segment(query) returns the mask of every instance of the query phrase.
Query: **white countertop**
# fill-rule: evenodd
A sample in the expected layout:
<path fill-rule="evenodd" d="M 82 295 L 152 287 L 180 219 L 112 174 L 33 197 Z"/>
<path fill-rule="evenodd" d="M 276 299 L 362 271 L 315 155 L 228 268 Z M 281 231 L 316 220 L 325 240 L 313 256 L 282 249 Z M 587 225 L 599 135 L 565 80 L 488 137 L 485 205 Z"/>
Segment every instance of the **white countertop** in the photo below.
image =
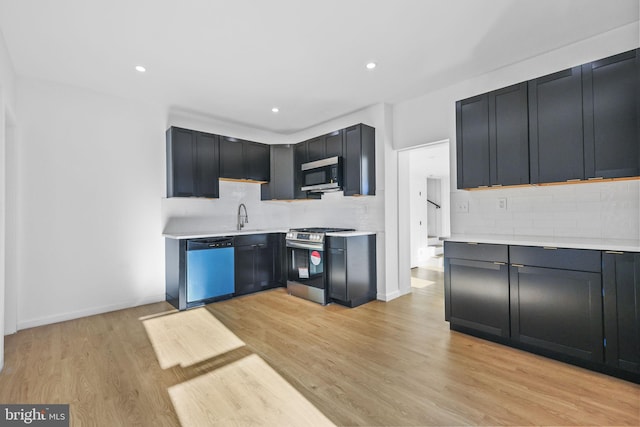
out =
<path fill-rule="evenodd" d="M 245 229 L 241 230 L 227 230 L 205 231 L 170 232 L 163 233 L 163 237 L 174 239 L 189 239 L 213 237 L 233 236 L 255 234 L 284 233 L 290 230 L 287 229 Z"/>
<path fill-rule="evenodd" d="M 341 232 L 332 232 L 326 233 L 326 236 L 343 237 L 350 237 L 368 235 L 374 235 L 377 233 L 373 231 L 343 231 Z"/>
<path fill-rule="evenodd" d="M 501 235 L 453 235 L 443 240 L 455 242 L 468 242 L 511 245 L 532 246 L 545 246 L 563 248 L 602 250 L 636 252 L 640 252 L 640 239 L 613 239 L 593 238 L 537 236 Z"/>

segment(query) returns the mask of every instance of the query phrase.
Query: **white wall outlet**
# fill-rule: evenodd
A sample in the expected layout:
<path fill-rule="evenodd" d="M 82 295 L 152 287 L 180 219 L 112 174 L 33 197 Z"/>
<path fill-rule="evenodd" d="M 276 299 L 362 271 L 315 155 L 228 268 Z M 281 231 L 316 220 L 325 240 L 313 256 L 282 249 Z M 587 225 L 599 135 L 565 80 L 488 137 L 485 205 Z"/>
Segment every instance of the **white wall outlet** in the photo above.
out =
<path fill-rule="evenodd" d="M 500 211 L 507 211 L 507 199 L 505 198 L 499 198 L 497 201 L 497 209 Z"/>
<path fill-rule="evenodd" d="M 469 202 L 465 200 L 466 201 L 458 201 L 455 205 L 455 209 L 456 213 L 468 213 L 469 211 Z"/>

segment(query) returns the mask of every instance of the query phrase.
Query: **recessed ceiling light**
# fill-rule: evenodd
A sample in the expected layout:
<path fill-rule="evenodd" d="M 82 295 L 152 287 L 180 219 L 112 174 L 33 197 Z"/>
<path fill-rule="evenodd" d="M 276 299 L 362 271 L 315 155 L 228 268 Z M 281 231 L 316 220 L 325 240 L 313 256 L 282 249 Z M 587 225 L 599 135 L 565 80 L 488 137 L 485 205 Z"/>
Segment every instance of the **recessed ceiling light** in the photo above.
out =
<path fill-rule="evenodd" d="M 134 68 L 138 71 L 138 72 L 143 73 L 147 70 L 146 69 L 144 66 L 138 65 Z"/>
<path fill-rule="evenodd" d="M 270 110 L 274 113 L 278 113 L 279 112 L 279 108 L 275 107 L 274 107 Z"/>
<path fill-rule="evenodd" d="M 370 70 L 376 68 L 377 64 L 374 62 L 370 62 L 366 64 L 366 68 Z"/>

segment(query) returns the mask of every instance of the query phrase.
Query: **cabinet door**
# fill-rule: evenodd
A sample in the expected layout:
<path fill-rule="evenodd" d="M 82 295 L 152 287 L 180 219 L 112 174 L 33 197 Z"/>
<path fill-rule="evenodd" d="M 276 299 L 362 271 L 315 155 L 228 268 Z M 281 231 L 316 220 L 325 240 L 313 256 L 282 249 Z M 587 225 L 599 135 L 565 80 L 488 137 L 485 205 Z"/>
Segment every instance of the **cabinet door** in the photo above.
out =
<path fill-rule="evenodd" d="M 516 185 L 529 183 L 529 146 L 527 92 L 527 83 L 522 83 L 489 93 L 489 125 L 490 159 L 491 185 Z"/>
<path fill-rule="evenodd" d="M 449 314 L 448 319 L 453 329 L 457 326 L 500 337 L 509 337 L 510 333 L 509 322 L 509 276 L 508 267 L 505 263 L 467 260 L 452 258 L 447 258 L 445 262 L 445 289 Z"/>
<path fill-rule="evenodd" d="M 343 179 L 344 195 L 352 195 L 359 194 L 360 192 L 361 160 L 360 162 L 361 152 L 361 130 L 360 126 L 353 126 L 345 130 L 345 156 L 343 164 Z"/>
<path fill-rule="evenodd" d="M 640 253 L 604 253 L 603 259 L 604 313 L 604 325 L 606 342 L 605 355 L 605 360 L 608 365 L 636 373 L 640 373 Z"/>
<path fill-rule="evenodd" d="M 457 167 L 457 188 L 472 188 L 489 186 L 491 182 L 490 176 L 489 147 L 489 110 L 488 93 L 475 97 L 456 102 L 456 133 Z"/>
<path fill-rule="evenodd" d="M 635 176 L 640 176 L 640 138 L 639 125 L 640 71 L 638 51 L 635 50 L 583 65 L 583 94 L 585 153 L 585 171 L 588 178 L 601 177 L 605 178 Z"/>
<path fill-rule="evenodd" d="M 262 289 L 270 286 L 273 282 L 274 270 L 274 249 L 268 244 L 258 244 L 255 248 L 255 279 L 256 285 Z"/>
<path fill-rule="evenodd" d="M 303 199 L 307 198 L 307 193 L 301 190 L 302 184 L 302 175 L 301 164 L 308 162 L 307 145 L 307 141 L 296 144 L 294 147 L 294 171 L 295 199 Z"/>
<path fill-rule="evenodd" d="M 532 183 L 558 182 L 584 179 L 584 157 L 582 107 L 581 66 L 529 81 L 529 87 L 530 174 Z"/>
<path fill-rule="evenodd" d="M 287 200 L 294 199 L 294 168 L 293 147 L 289 145 L 272 145 L 270 148 L 270 178 L 269 182 L 261 185 L 261 200 Z"/>
<path fill-rule="evenodd" d="M 510 274 L 511 320 L 511 335 L 513 340 L 530 346 L 560 354 L 595 362 L 603 362 L 602 302 L 601 285 L 601 274 L 596 273 L 536 267 L 524 267 L 512 265 Z"/>
<path fill-rule="evenodd" d="M 326 154 L 325 137 L 321 136 L 306 141 L 307 147 L 308 157 L 308 161 L 310 162 L 326 158 Z"/>
<path fill-rule="evenodd" d="M 243 151 L 243 141 L 233 138 L 222 136 L 220 139 L 220 177 L 234 179 L 244 179 L 245 177 Z"/>
<path fill-rule="evenodd" d="M 189 197 L 194 195 L 196 191 L 195 184 L 195 165 L 194 161 L 195 143 L 195 139 L 194 132 L 190 130 L 172 127 L 167 132 L 167 197 Z"/>
<path fill-rule="evenodd" d="M 269 145 L 246 141 L 244 144 L 244 152 L 243 159 L 245 174 L 244 178 L 259 181 L 269 181 L 270 177 L 270 152 Z"/>
<path fill-rule="evenodd" d="M 343 139 L 344 131 L 340 130 L 331 133 L 325 136 L 325 153 L 326 157 L 335 157 L 333 156 L 343 157 Z"/>
<path fill-rule="evenodd" d="M 219 147 L 218 136 L 200 132 L 196 132 L 195 146 L 196 178 L 196 195 L 200 197 L 215 198 L 219 198 Z"/>
<path fill-rule="evenodd" d="M 327 278 L 330 298 L 336 299 L 342 301 L 348 301 L 347 282 L 347 273 L 346 250 L 339 248 L 328 248 L 328 255 Z"/>
<path fill-rule="evenodd" d="M 245 246 L 235 246 L 235 295 L 242 295 L 254 292 L 260 290 L 260 286 L 256 284 L 255 277 L 255 245 L 249 245 Z"/>

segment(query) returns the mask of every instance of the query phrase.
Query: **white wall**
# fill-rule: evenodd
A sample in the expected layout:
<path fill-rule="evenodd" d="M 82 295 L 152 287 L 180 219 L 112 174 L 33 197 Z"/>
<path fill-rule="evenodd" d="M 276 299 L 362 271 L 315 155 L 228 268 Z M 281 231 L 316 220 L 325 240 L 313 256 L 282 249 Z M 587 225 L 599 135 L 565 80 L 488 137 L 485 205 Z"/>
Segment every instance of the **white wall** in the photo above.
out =
<path fill-rule="evenodd" d="M 395 105 L 394 110 L 394 141 L 396 149 L 420 145 L 427 141 L 450 138 L 451 201 L 454 206 L 457 201 L 468 200 L 470 205 L 469 212 L 464 214 L 452 213 L 451 233 L 473 233 L 523 234 L 580 237 L 626 237 L 640 238 L 638 199 L 640 192 L 636 183 L 624 182 L 563 186 L 552 186 L 469 192 L 456 190 L 455 115 L 455 101 L 462 99 L 635 48 L 640 47 L 639 28 L 637 22 L 597 36 L 460 83 Z M 508 212 L 496 212 L 497 199 L 508 197 Z"/>
<path fill-rule="evenodd" d="M 6 225 L 7 211 L 6 197 L 7 167 L 10 163 L 6 158 L 7 140 L 13 133 L 15 117 L 15 75 L 10 57 L 3 37 L 0 32 L 0 298 L 0 372 L 4 366 L 4 341 L 5 319 L 5 308 L 7 304 L 7 299 L 5 295 L 6 279 L 7 229 Z"/>
<path fill-rule="evenodd" d="M 164 299 L 164 248 L 161 219 L 160 199 L 164 191 L 164 137 L 165 112 L 149 106 L 77 88 L 24 78 L 17 80 L 21 131 L 19 180 L 21 184 L 19 239 L 22 243 L 19 268 L 21 275 L 18 309 L 18 329 L 44 324 Z"/>

